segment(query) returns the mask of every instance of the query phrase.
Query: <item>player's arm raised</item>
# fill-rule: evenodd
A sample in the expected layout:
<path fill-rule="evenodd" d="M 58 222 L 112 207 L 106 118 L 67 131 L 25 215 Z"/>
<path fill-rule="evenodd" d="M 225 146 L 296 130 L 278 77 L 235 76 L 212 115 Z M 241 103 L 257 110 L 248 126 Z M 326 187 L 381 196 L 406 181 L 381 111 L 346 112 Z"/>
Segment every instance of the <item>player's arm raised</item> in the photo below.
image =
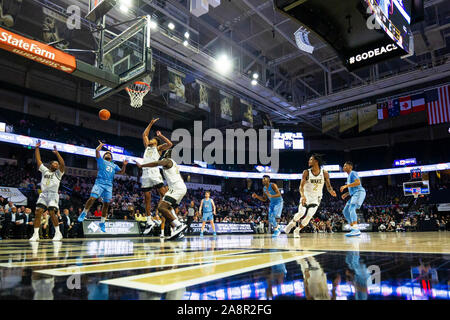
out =
<path fill-rule="evenodd" d="M 334 197 L 338 196 L 337 195 L 335 191 L 333 189 L 331 185 L 330 179 L 329 177 L 329 173 L 325 170 L 323 170 L 323 172 L 325 180 L 326 187 L 329 193 Z"/>
<path fill-rule="evenodd" d="M 35 147 L 35 155 L 38 168 L 39 169 L 41 167 L 42 163 L 39 149 L 41 145 L 41 141 L 39 140 L 38 140 Z"/>
<path fill-rule="evenodd" d="M 153 119 L 144 131 L 142 135 L 143 141 L 145 147 L 148 147 L 149 141 L 148 137 L 151 129 L 154 123 L 160 119 L 158 117 L 157 119 Z"/>
<path fill-rule="evenodd" d="M 158 151 L 161 152 L 162 152 L 171 148 L 172 148 L 173 144 L 172 142 L 159 131 L 157 131 L 156 134 L 159 138 L 160 137 L 164 142 L 165 143 L 158 146 Z"/>
<path fill-rule="evenodd" d="M 63 173 L 65 172 L 65 163 L 63 158 L 62 157 L 59 153 L 57 149 L 56 145 L 54 145 L 54 149 L 53 152 L 56 156 L 59 163 L 59 171 Z"/>
<path fill-rule="evenodd" d="M 125 160 L 123 163 L 121 170 L 117 173 L 121 175 L 125 174 L 126 170 L 126 167 L 128 163 L 128 160 Z"/>
<path fill-rule="evenodd" d="M 98 143 L 99 141 L 99 145 L 96 149 L 96 156 L 97 160 L 99 158 L 101 158 L 100 151 L 103 148 L 104 144 L 104 143 L 99 140 Z"/>
<path fill-rule="evenodd" d="M 306 198 L 304 192 L 304 187 L 308 178 L 308 170 L 304 170 L 302 177 L 301 184 L 300 182 L 299 190 L 301 197 L 301 203 L 302 205 L 306 205 Z"/>

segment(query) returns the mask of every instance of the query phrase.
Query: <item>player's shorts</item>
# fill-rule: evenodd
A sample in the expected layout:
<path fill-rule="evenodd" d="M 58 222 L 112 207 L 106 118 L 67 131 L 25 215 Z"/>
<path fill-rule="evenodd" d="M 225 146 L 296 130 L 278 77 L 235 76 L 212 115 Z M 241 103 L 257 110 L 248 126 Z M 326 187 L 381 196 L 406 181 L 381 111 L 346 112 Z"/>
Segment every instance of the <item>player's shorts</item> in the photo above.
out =
<path fill-rule="evenodd" d="M 352 205 L 356 205 L 358 210 L 360 208 L 364 201 L 366 196 L 366 192 L 365 190 L 361 190 L 356 192 L 351 196 L 351 198 L 349 202 Z"/>
<path fill-rule="evenodd" d="M 202 221 L 209 221 L 213 220 L 213 213 L 212 211 L 210 212 L 202 212 Z"/>
<path fill-rule="evenodd" d="M 321 195 L 311 195 L 305 194 L 306 202 L 306 204 L 307 206 L 315 204 L 315 205 L 319 206 L 321 201 L 322 197 Z M 301 204 L 301 198 L 300 200 L 300 206 Z"/>
<path fill-rule="evenodd" d="M 269 217 L 274 216 L 272 217 L 279 218 L 281 217 L 281 215 L 283 207 L 283 201 L 276 203 L 271 203 L 269 207 Z"/>
<path fill-rule="evenodd" d="M 97 183 L 95 183 L 91 191 L 90 197 L 97 198 L 101 197 L 102 198 L 104 202 L 109 203 L 112 199 L 112 191 L 113 187 Z"/>
<path fill-rule="evenodd" d="M 180 187 L 174 188 L 169 188 L 165 195 L 164 194 L 163 201 L 164 201 L 168 203 L 174 208 L 178 206 L 183 198 L 187 191 L 187 190 L 186 186 L 182 187 L 181 185 Z"/>
<path fill-rule="evenodd" d="M 163 180 L 160 174 L 159 175 L 155 175 L 151 176 L 141 177 L 141 191 L 146 192 L 151 191 L 153 188 L 158 189 L 165 185 L 164 184 Z"/>
<path fill-rule="evenodd" d="M 48 209 L 52 209 L 56 211 L 58 211 L 59 207 L 59 194 L 54 192 L 42 192 L 39 196 L 38 201 L 37 199 L 36 207 L 44 209 L 44 210 Z"/>

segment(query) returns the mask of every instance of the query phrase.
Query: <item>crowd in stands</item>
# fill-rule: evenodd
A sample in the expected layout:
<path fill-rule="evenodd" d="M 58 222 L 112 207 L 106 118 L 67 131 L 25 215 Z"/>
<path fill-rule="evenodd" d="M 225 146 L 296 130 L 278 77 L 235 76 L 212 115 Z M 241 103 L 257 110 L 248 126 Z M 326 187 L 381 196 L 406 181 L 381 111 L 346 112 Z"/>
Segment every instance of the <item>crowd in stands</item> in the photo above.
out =
<path fill-rule="evenodd" d="M 373 231 L 387 232 L 394 231 L 421 231 L 422 222 L 427 221 L 437 230 L 447 230 L 450 226 L 449 217 L 439 216 L 435 207 L 426 204 L 426 199 L 418 199 L 415 204 L 412 198 L 403 197 L 401 188 L 386 187 L 366 187 L 367 197 L 359 216 L 360 222 L 370 223 Z M 28 206 L 17 205 L 0 196 L 0 219 L 2 223 L 1 238 L 13 237 L 18 238 L 26 238 L 30 236 L 34 219 L 34 208 L 39 192 L 40 174 L 31 163 L 22 168 L 12 165 L 0 165 L 0 186 L 18 187 L 28 198 Z M 250 197 L 253 192 L 261 193 L 261 191 L 235 188 L 231 191 L 217 192 L 213 191 L 211 195 L 217 207 L 215 222 L 228 223 L 250 223 L 256 232 L 266 233 L 270 231 L 267 217 L 268 203 L 264 203 Z M 67 237 L 81 237 L 81 231 L 77 219 L 89 195 L 94 182 L 94 177 L 77 177 L 64 175 L 60 187 L 60 199 L 58 217 L 63 235 Z M 112 219 L 125 219 L 145 222 L 143 196 L 135 176 L 115 180 L 112 200 L 108 217 Z M 342 211 L 346 201 L 332 197 L 324 189 L 324 196 L 319 210 L 303 232 L 340 232 L 346 224 Z M 189 190 L 177 210 L 178 217 L 183 221 L 187 220 L 188 209 L 193 201 L 195 214 L 193 222 L 201 221 L 198 211 L 199 204 L 204 195 L 204 190 Z M 284 207 L 280 223 L 287 224 L 297 211 L 299 198 L 298 190 L 290 190 L 283 193 Z M 41 223 L 41 238 L 51 238 L 54 233 L 53 225 L 46 211 Z M 101 202 L 96 202 L 87 218 L 99 218 L 101 214 Z M 152 201 L 153 212 L 160 197 L 153 192 Z M 337 185 L 333 188 L 338 189 Z"/>

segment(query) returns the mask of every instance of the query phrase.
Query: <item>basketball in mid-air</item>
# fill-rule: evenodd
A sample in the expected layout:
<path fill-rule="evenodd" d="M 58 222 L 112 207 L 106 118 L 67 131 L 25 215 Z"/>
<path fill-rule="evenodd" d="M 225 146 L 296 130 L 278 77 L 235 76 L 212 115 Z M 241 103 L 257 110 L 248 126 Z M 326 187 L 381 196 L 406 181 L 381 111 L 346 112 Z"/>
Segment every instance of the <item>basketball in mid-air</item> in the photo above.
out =
<path fill-rule="evenodd" d="M 103 109 L 99 111 L 99 118 L 102 120 L 107 120 L 109 119 L 111 115 L 109 111 L 107 109 Z"/>

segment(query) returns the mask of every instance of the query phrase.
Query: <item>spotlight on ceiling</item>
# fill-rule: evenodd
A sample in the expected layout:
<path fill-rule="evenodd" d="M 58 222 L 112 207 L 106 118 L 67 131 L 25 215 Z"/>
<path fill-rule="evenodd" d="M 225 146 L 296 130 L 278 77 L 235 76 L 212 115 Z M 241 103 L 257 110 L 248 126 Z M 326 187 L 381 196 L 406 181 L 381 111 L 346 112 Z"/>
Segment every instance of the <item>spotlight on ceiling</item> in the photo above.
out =
<path fill-rule="evenodd" d="M 189 32 L 185 32 L 184 37 L 187 39 L 189 39 L 190 35 Z"/>
<path fill-rule="evenodd" d="M 252 77 L 254 78 L 252 79 L 256 79 L 255 80 L 259 78 L 259 77 L 258 73 L 253 73 Z"/>
<path fill-rule="evenodd" d="M 218 59 L 216 59 L 215 65 L 218 72 L 222 74 L 226 74 L 230 72 L 232 68 L 232 62 L 226 54 L 222 54 Z"/>
<path fill-rule="evenodd" d="M 257 81 L 258 80 L 254 79 L 251 81 L 251 85 L 255 86 L 256 84 L 257 86 Z"/>
<path fill-rule="evenodd" d="M 188 46 L 188 42 L 186 39 L 183 43 L 183 45 L 187 47 Z"/>
<path fill-rule="evenodd" d="M 170 30 L 174 30 L 175 26 L 171 21 L 168 25 L 168 27 Z"/>

